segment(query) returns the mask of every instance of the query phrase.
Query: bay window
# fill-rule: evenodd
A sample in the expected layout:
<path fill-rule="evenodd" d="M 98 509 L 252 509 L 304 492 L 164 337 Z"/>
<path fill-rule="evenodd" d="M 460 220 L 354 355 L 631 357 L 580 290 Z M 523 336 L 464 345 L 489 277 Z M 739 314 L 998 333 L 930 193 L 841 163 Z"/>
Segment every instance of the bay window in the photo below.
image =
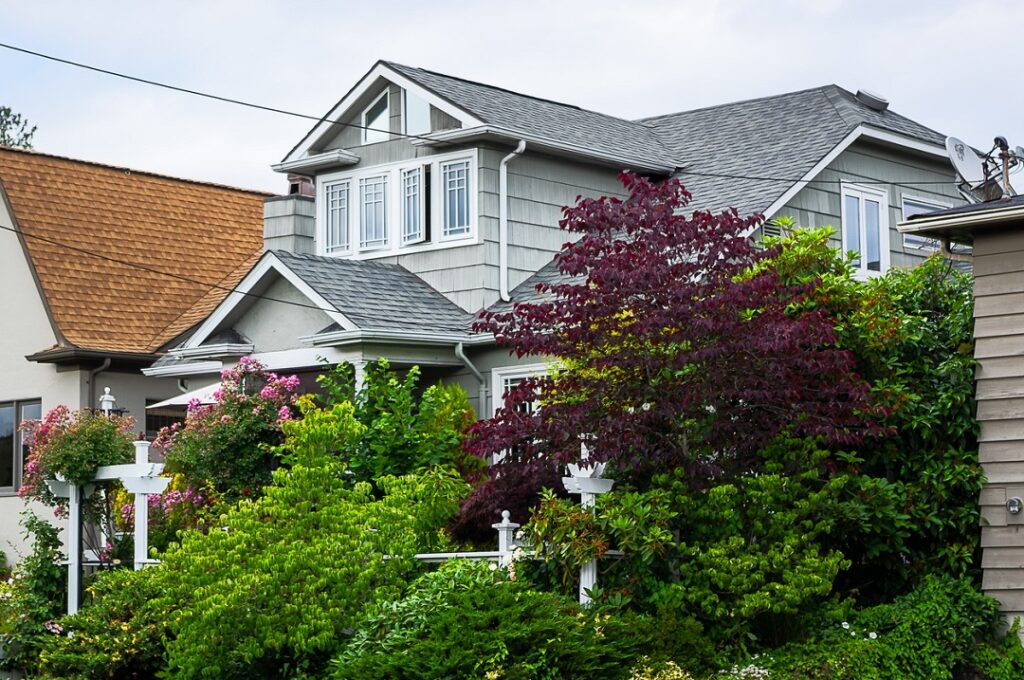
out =
<path fill-rule="evenodd" d="M 358 259 L 393 256 L 403 253 L 454 247 L 477 242 L 477 150 L 464 150 L 411 159 L 359 169 L 324 174 L 317 177 L 316 252 L 321 255 L 349 256 Z"/>

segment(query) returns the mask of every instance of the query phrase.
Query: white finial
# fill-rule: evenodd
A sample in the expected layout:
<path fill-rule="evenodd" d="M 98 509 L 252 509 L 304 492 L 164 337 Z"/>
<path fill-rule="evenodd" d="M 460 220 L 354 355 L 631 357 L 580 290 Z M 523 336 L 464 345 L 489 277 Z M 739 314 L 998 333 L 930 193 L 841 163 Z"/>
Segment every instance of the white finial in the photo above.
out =
<path fill-rule="evenodd" d="M 104 387 L 104 394 L 99 399 L 100 407 L 106 417 L 109 417 L 112 410 L 114 410 L 116 403 L 116 399 L 110 392 L 110 387 Z"/>

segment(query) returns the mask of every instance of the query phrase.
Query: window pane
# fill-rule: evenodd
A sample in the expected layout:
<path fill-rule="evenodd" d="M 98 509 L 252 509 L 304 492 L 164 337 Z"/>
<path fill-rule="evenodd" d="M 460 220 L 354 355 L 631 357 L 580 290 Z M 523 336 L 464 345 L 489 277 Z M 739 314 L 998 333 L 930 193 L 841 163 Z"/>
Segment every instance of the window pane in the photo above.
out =
<path fill-rule="evenodd" d="M 423 234 L 421 212 L 421 172 L 419 168 L 403 172 L 403 243 L 411 243 L 423 240 Z"/>
<path fill-rule="evenodd" d="M 349 250 L 349 211 L 348 206 L 349 186 L 346 182 L 330 185 L 326 189 L 327 213 L 326 242 L 325 247 L 326 252 L 343 252 Z"/>
<path fill-rule="evenodd" d="M 468 234 L 470 229 L 469 210 L 469 161 L 446 164 L 443 169 L 443 184 L 446 197 L 444 205 L 444 236 Z"/>
<path fill-rule="evenodd" d="M 374 143 L 388 140 L 390 127 L 389 104 L 389 96 L 386 92 L 381 98 L 374 102 L 364 115 L 363 120 L 364 131 L 363 138 L 365 143 Z"/>
<path fill-rule="evenodd" d="M 430 113 L 430 104 L 416 95 L 406 90 L 405 93 L 405 126 L 407 134 L 425 134 L 431 132 Z"/>
<path fill-rule="evenodd" d="M 361 210 L 360 219 L 360 248 L 373 248 L 387 246 L 386 199 L 387 176 L 360 179 Z"/>
<path fill-rule="evenodd" d="M 15 457 L 15 408 L 13 404 L 0 406 L 0 487 L 13 487 L 14 483 Z"/>
<path fill-rule="evenodd" d="M 938 251 L 939 246 L 938 240 L 914 234 L 904 234 L 903 237 L 904 246 L 931 252 Z M 928 204 L 910 199 L 903 198 L 903 219 L 906 220 L 915 215 L 930 213 L 940 209 L 939 206 Z"/>
<path fill-rule="evenodd" d="M 844 198 L 844 213 L 843 217 L 844 243 L 844 248 L 847 250 L 861 251 L 860 226 L 860 200 L 857 196 L 846 195 Z M 859 266 L 860 260 L 858 259 L 853 262 L 854 266 Z"/>
<path fill-rule="evenodd" d="M 27 421 L 34 420 L 41 420 L 42 416 L 41 404 L 37 402 L 35 403 L 26 403 L 21 405 L 19 423 L 19 427 Z M 18 435 L 20 454 L 20 465 L 24 468 L 25 463 L 28 459 L 29 449 L 31 442 L 27 434 L 19 431 Z"/>
<path fill-rule="evenodd" d="M 880 230 L 879 232 L 880 214 L 880 205 L 877 201 L 865 200 L 865 206 L 864 227 L 866 234 L 866 253 L 867 269 L 874 271 L 881 271 Z"/>

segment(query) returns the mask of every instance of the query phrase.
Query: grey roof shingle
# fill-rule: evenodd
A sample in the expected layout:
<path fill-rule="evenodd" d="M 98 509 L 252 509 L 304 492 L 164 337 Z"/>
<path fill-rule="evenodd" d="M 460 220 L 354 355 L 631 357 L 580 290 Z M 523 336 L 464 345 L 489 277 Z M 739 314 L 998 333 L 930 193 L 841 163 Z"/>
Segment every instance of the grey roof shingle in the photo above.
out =
<path fill-rule="evenodd" d="M 569 105 L 513 92 L 504 89 L 391 62 L 385 64 L 485 123 L 530 135 L 572 144 L 591 150 L 662 166 L 674 167 L 680 164 L 651 129 L 641 123 L 619 118 Z"/>
<path fill-rule="evenodd" d="M 824 157 L 850 132 L 861 125 L 894 132 L 941 146 L 945 136 L 892 111 L 878 112 L 864 105 L 851 93 L 835 85 L 649 118 L 641 121 L 652 127 L 676 156 L 689 162 L 677 175 L 694 195 L 691 207 L 716 211 L 733 206 L 742 214 L 764 211 L 802 176 Z M 746 179 L 742 177 L 777 179 Z"/>
<path fill-rule="evenodd" d="M 940 146 L 945 142 L 943 135 L 892 111 L 878 112 L 866 107 L 848 91 L 833 84 L 807 90 L 655 117 L 640 120 L 658 135 L 674 157 L 684 159 L 688 162 L 676 175 L 693 195 L 689 209 L 720 210 L 734 206 L 741 215 L 763 212 L 825 156 L 856 127 L 863 125 L 894 132 Z M 511 303 L 500 302 L 490 307 L 491 311 L 508 311 L 515 303 L 541 300 L 535 288 L 538 283 L 569 282 L 551 262 L 510 292 Z"/>
<path fill-rule="evenodd" d="M 474 316 L 453 303 L 413 273 L 399 265 L 372 261 L 360 261 L 272 251 L 285 265 L 362 330 L 380 330 L 458 334 L 466 333 Z"/>

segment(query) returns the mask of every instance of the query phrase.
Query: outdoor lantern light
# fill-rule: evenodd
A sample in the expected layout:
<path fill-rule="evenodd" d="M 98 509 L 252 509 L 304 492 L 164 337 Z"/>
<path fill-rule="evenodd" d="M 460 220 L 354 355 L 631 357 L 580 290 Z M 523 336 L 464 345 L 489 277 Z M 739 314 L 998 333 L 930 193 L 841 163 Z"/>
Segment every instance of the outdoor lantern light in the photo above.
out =
<path fill-rule="evenodd" d="M 1019 497 L 1013 497 L 1008 500 L 1006 504 L 1007 510 L 1010 514 L 1016 515 L 1020 513 L 1024 507 L 1024 501 Z"/>
<path fill-rule="evenodd" d="M 99 399 L 100 408 L 105 417 L 110 417 L 111 412 L 116 410 L 116 398 L 110 392 L 110 387 L 104 387 L 104 394 Z"/>

